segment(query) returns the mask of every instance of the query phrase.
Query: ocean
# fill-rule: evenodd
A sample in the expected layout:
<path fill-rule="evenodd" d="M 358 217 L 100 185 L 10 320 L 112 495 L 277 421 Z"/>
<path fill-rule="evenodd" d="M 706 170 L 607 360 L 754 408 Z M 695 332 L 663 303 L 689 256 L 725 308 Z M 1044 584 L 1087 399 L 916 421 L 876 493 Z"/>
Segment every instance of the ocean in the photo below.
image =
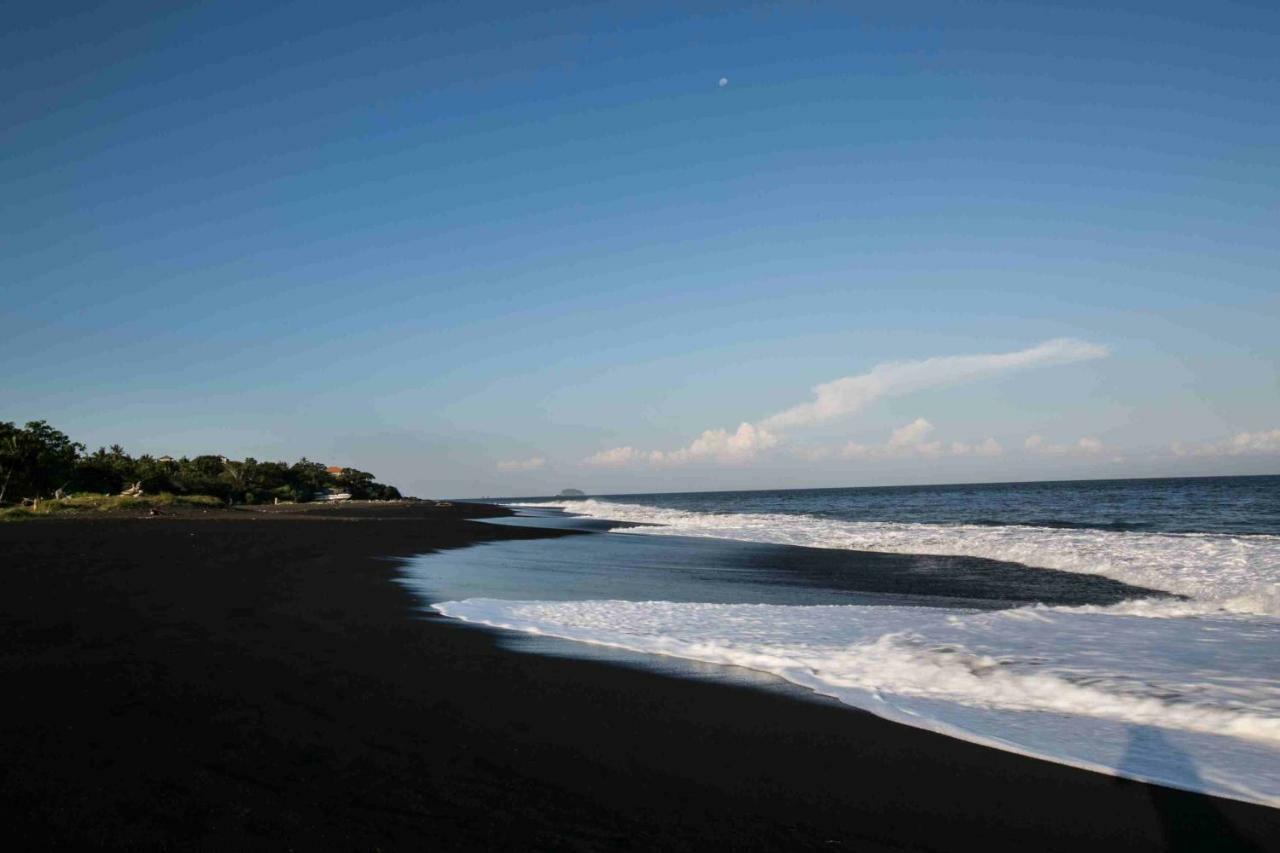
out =
<path fill-rule="evenodd" d="M 1068 765 L 1268 805 L 1280 803 L 1280 476 L 631 495 L 570 499 L 532 498 L 506 500 L 521 516 L 497 523 L 576 529 L 594 535 L 497 543 L 418 558 L 405 570 L 404 581 L 437 614 L 501 630 L 533 652 L 603 656 L 696 677 L 718 677 L 819 696 L 905 724 Z"/>

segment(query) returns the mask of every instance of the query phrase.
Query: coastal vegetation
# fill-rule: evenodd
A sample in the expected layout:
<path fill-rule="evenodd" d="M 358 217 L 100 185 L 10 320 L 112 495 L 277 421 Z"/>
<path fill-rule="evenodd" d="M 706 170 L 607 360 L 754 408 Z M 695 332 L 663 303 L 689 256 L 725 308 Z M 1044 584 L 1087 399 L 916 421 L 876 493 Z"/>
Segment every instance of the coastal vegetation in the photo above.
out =
<path fill-rule="evenodd" d="M 235 460 L 215 454 L 176 458 L 144 454 L 134 457 L 117 444 L 87 454 L 85 446 L 44 421 L 31 421 L 22 428 L 10 422 L 0 422 L 0 508 L 7 515 L 50 514 L 59 512 L 188 504 L 209 506 L 242 503 L 306 502 L 336 490 L 357 499 L 392 500 L 402 497 L 395 487 L 376 482 L 372 473 L 350 468 L 330 468 L 304 458 L 292 464 L 252 459 Z"/>
<path fill-rule="evenodd" d="M 65 497 L 26 502 L 22 505 L 0 508 L 0 519 L 11 520 L 22 518 L 120 510 L 159 509 L 163 507 L 191 507 L 220 508 L 226 505 L 224 501 L 210 495 L 178 495 L 165 492 L 155 495 L 112 495 L 85 493 Z"/>

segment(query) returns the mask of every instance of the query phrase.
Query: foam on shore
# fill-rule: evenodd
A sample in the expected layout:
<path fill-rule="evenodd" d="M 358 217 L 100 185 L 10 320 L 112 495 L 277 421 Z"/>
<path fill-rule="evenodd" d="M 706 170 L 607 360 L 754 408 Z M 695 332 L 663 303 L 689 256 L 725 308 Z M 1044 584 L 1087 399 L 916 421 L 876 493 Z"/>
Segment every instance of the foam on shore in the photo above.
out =
<path fill-rule="evenodd" d="M 442 614 L 478 624 L 639 652 L 763 671 L 895 721 L 1066 764 L 1272 806 L 1280 806 L 1280 686 L 1275 682 L 1273 658 L 1257 650 L 1280 647 L 1280 622 L 1222 614 L 1189 620 L 1156 619 L 1076 608 L 1024 608 L 994 612 L 887 606 L 799 606 L 610 601 L 512 601 L 472 599 L 433 605 Z M 1254 633 L 1251 644 L 1237 642 L 1241 630 Z"/>

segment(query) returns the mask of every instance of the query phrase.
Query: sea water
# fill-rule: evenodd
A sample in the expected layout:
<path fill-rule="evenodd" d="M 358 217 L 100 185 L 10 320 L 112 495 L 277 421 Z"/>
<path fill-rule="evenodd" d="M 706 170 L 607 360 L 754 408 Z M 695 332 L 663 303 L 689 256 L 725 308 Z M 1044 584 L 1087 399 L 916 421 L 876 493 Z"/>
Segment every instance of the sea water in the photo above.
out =
<path fill-rule="evenodd" d="M 1254 477 L 620 496 L 571 501 L 522 500 L 527 524 L 566 524 L 610 530 L 603 535 L 509 543 L 424 559 L 410 572 L 437 612 L 470 622 L 607 649 L 751 669 L 899 722 L 1060 763 L 1275 806 L 1280 800 L 1280 477 Z"/>

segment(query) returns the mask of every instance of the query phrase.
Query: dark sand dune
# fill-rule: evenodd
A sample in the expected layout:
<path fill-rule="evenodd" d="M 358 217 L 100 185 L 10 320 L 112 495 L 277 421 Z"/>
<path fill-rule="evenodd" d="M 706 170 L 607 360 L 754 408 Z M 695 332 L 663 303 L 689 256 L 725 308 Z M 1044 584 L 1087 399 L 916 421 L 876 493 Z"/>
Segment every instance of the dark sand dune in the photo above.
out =
<path fill-rule="evenodd" d="M 397 556 L 491 540 L 556 534 L 467 522 L 464 517 L 503 513 L 497 508 L 323 506 L 302 511 L 195 513 L 151 519 L 50 520 L 0 525 L 0 683 L 3 687 L 0 795 L 7 849 L 85 846 L 228 849 L 503 849 L 1212 850 L 1280 848 L 1280 811 L 1108 778 L 901 727 L 849 709 L 731 685 L 683 680 L 604 663 L 525 655 L 501 649 L 489 632 L 418 614 L 410 593 L 393 582 Z"/>

